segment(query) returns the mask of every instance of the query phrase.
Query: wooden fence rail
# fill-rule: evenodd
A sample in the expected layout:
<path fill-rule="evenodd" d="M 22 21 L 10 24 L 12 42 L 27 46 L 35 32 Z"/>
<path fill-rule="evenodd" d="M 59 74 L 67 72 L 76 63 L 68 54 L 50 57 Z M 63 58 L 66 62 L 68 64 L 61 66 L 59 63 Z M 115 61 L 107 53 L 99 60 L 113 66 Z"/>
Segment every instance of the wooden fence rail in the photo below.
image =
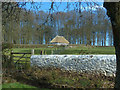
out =
<path fill-rule="evenodd" d="M 15 52 L 11 51 L 11 59 L 14 63 L 15 64 L 19 64 L 17 63 L 21 64 L 26 63 L 30 63 L 30 59 L 31 55 L 34 55 L 35 53 L 33 48 L 31 51 L 32 52 Z M 46 51 L 40 51 L 40 55 L 45 55 L 46 53 Z"/>
<path fill-rule="evenodd" d="M 30 66 L 30 58 L 32 54 L 35 54 L 31 52 L 33 51 L 33 49 L 30 53 L 28 52 L 15 52 L 11 51 L 11 60 L 12 60 L 14 64 L 17 69 L 25 68 L 25 65 L 26 67 L 28 63 Z"/>

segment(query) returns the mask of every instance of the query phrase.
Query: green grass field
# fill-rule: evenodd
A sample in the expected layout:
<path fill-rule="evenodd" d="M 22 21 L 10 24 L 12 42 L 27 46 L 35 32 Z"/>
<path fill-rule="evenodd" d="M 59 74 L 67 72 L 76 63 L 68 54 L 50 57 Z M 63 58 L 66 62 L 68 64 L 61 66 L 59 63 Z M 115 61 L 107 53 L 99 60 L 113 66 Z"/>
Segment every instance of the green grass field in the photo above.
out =
<path fill-rule="evenodd" d="M 114 47 L 90 47 L 85 46 L 81 47 L 69 48 L 61 52 L 61 54 L 73 54 L 77 55 L 90 54 L 115 54 L 115 50 Z"/>
<path fill-rule="evenodd" d="M 76 47 L 68 48 L 70 47 L 62 48 L 64 47 L 55 48 L 48 48 L 50 47 L 46 48 L 34 48 L 36 56 L 37 55 L 40 55 L 40 51 L 44 51 L 42 50 L 46 51 L 47 56 L 48 55 L 51 54 L 52 50 L 54 52 L 58 52 L 55 54 L 71 54 L 75 55 L 90 54 L 115 54 L 115 48 L 113 47 L 94 47 L 80 46 L 78 46 Z M 13 51 L 16 52 L 31 52 L 31 51 L 33 48 L 13 48 Z"/>
<path fill-rule="evenodd" d="M 13 53 L 14 52 L 18 52 L 22 53 L 26 52 L 30 53 L 32 50 L 33 49 L 34 49 L 34 54 L 36 55 L 40 55 L 41 51 L 42 51 L 46 52 L 42 55 L 51 55 L 53 51 L 53 54 L 57 54 L 60 55 L 64 54 L 69 55 L 80 55 L 95 54 L 93 55 L 102 54 L 115 54 L 115 48 L 113 47 L 99 47 L 85 46 L 81 45 L 81 46 L 64 47 L 56 47 L 58 48 L 54 47 L 56 48 L 52 47 L 54 48 L 47 47 L 37 48 L 12 48 Z M 30 58 L 23 58 L 18 62 L 23 63 L 30 63 L 29 60 L 30 62 Z M 15 62 L 20 58 L 18 57 L 14 57 L 13 60 L 14 58 L 14 62 Z M 22 56 L 22 54 L 14 54 L 14 56 Z M 31 57 L 31 55 L 29 54 L 27 55 L 23 56 L 25 57 Z M 10 51 L 9 51 L 5 54 L 10 55 Z"/>

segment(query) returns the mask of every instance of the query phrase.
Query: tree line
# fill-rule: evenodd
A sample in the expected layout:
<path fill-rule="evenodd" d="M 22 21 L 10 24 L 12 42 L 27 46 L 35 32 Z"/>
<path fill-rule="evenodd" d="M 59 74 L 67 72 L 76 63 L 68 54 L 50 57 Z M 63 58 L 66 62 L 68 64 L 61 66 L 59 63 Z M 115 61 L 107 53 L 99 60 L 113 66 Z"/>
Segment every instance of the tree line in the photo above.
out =
<path fill-rule="evenodd" d="M 51 13 L 40 10 L 40 11 L 27 10 L 23 8 L 19 7 L 19 4 L 16 8 L 16 12 L 8 18 L 6 18 L 8 13 L 9 12 L 3 12 L 2 15 L 2 33 L 3 41 L 6 42 L 17 44 L 49 44 L 52 39 L 57 35 L 64 36 L 70 43 L 71 44 L 81 44 L 92 45 L 105 46 L 107 45 L 112 46 L 113 44 L 113 37 L 112 32 L 111 23 L 109 19 L 106 14 L 106 12 L 104 8 L 98 8 L 96 9 L 90 8 L 86 10 L 79 12 L 75 10 L 69 10 L 66 12 L 61 11 L 57 12 L 53 12 Z M 11 4 L 14 5 L 14 3 Z"/>

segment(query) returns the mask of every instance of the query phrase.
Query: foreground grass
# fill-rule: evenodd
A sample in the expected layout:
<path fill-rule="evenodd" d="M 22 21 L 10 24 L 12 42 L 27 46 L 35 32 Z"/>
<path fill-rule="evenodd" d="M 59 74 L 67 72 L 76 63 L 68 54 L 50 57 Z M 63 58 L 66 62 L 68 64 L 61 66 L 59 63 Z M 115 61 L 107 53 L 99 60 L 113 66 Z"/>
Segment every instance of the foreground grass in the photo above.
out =
<path fill-rule="evenodd" d="M 17 83 L 7 83 L 2 85 L 2 88 L 36 88 L 37 90 L 37 87 L 32 86 L 19 83 L 20 82 L 15 82 Z"/>
<path fill-rule="evenodd" d="M 34 68 L 24 71 L 24 73 L 13 73 L 12 79 L 13 78 L 19 82 L 22 83 L 34 86 L 38 88 L 113 88 L 114 86 L 114 77 L 111 77 L 105 76 L 101 74 L 89 73 L 83 72 L 85 73 L 71 72 L 73 71 L 68 72 L 70 71 L 65 71 L 58 68 L 52 68 L 48 67 L 50 68 Z M 29 87 L 28 85 L 27 87 Z"/>
<path fill-rule="evenodd" d="M 62 88 L 113 88 L 114 86 L 114 77 L 106 76 L 101 74 L 97 74 L 93 72 L 92 73 L 86 72 L 82 72 L 84 73 L 79 72 L 67 71 L 59 68 L 51 67 L 42 68 L 34 67 L 29 67 L 28 69 L 24 69 L 21 71 L 17 71 L 17 69 L 15 68 L 11 69 L 11 68 L 6 69 L 2 69 L 7 72 L 5 72 L 4 71 L 2 80 L 3 86 L 3 88 L 41 88 L 39 89 L 44 88 Z"/>

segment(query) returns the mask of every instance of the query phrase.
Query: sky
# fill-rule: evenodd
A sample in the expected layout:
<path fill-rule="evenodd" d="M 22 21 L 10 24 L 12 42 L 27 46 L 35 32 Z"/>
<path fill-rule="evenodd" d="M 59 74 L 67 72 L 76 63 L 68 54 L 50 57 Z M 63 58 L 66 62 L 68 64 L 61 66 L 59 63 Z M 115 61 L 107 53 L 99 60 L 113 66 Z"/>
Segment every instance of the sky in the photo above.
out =
<path fill-rule="evenodd" d="M 43 10 L 41 11 L 48 12 L 50 8 L 50 6 L 52 2 L 37 2 L 33 4 L 32 4 L 28 2 L 25 7 L 24 5 L 24 8 L 28 9 L 27 10 L 39 11 Z M 60 11 L 67 12 L 68 9 L 66 8 L 67 6 L 67 2 L 55 2 L 54 5 L 54 11 L 52 12 L 59 12 Z M 97 5 L 93 7 L 93 10 L 95 10 L 95 8 L 99 8 L 97 7 L 103 8 L 103 2 L 94 2 L 100 6 L 97 6 Z M 75 6 L 76 7 L 74 2 L 69 2 L 70 6 L 69 4 L 69 10 L 74 10 Z M 86 2 L 82 2 L 81 5 L 81 10 L 85 10 L 82 8 L 86 8 L 85 9 L 89 7 L 87 6 Z"/>

